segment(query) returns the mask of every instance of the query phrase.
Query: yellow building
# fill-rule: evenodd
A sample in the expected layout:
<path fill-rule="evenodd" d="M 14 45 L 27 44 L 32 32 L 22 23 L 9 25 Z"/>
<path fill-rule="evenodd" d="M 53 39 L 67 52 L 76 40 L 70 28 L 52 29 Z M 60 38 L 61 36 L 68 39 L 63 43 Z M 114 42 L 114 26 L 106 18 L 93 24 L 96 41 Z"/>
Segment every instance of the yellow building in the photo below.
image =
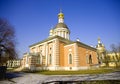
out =
<path fill-rule="evenodd" d="M 113 67 L 120 66 L 120 53 L 108 53 L 107 56 L 108 60 L 109 64 L 108 62 L 109 66 L 109 67 Z"/>
<path fill-rule="evenodd" d="M 20 67 L 21 65 L 21 59 L 16 59 L 12 60 L 8 60 L 7 63 L 7 67 L 10 68 Z"/>
<path fill-rule="evenodd" d="M 99 37 L 98 40 L 98 44 L 96 46 L 98 58 L 98 62 L 100 65 L 101 66 L 106 66 L 106 57 L 105 59 L 106 55 L 106 50 L 104 45 L 101 41 Z"/>
<path fill-rule="evenodd" d="M 98 56 L 98 61 L 100 65 L 100 66 L 104 67 L 105 66 L 113 67 L 120 66 L 120 53 L 106 52 L 105 46 L 104 45 L 101 41 L 99 37 L 98 39 L 98 43 L 96 47 Z"/>
<path fill-rule="evenodd" d="M 98 62 L 97 55 L 97 49 L 88 45 L 85 44 L 79 41 L 80 40 L 75 41 L 71 41 L 70 38 L 70 31 L 68 27 L 64 22 L 64 15 L 61 11 L 58 15 L 58 22 L 55 26 L 55 27 L 51 29 L 49 33 L 49 37 L 46 39 L 42 41 L 29 46 L 30 50 L 30 53 L 25 53 L 23 57 L 22 63 L 22 67 L 24 68 L 26 67 L 32 70 L 42 70 L 40 69 L 49 70 L 74 70 L 87 69 L 91 67 L 92 66 L 97 67 Z"/>

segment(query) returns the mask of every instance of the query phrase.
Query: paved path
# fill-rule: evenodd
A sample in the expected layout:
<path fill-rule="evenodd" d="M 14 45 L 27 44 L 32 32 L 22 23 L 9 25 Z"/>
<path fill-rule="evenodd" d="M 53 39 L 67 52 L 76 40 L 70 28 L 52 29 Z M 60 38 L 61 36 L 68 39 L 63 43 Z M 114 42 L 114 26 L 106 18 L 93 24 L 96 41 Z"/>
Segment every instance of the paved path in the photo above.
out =
<path fill-rule="evenodd" d="M 81 81 L 88 80 L 86 81 L 95 80 L 120 80 L 120 72 L 116 72 L 112 73 L 105 74 L 91 75 L 87 74 L 89 75 L 42 75 L 38 74 L 26 73 L 10 73 L 6 76 L 8 76 L 8 78 L 12 78 L 10 80 L 0 81 L 0 84 L 39 84 L 47 82 L 56 81 Z"/>

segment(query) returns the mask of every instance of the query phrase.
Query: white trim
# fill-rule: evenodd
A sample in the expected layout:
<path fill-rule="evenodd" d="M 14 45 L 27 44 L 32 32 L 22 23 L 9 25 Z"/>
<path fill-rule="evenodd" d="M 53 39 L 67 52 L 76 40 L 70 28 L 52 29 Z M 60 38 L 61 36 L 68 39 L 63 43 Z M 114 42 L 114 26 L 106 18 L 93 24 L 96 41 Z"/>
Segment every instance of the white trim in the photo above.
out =
<path fill-rule="evenodd" d="M 58 21 L 58 23 L 64 23 L 64 19 L 63 18 L 59 18 Z"/>
<path fill-rule="evenodd" d="M 67 45 L 66 45 L 63 47 L 73 46 L 75 43 Z"/>
<path fill-rule="evenodd" d="M 46 55 L 45 59 L 46 63 L 45 64 L 47 67 L 48 63 L 48 44 L 46 42 L 45 47 L 46 45 L 45 49 L 46 48 L 45 52 L 46 50 L 45 57 Z M 42 59 L 43 61 L 43 58 Z"/>
<path fill-rule="evenodd" d="M 38 44 L 35 45 L 30 47 L 30 49 L 41 46 L 46 45 L 44 44 L 52 42 L 56 39 L 51 39 L 53 40 L 49 40 L 49 41 Z"/>
<path fill-rule="evenodd" d="M 52 55 L 52 64 L 54 67 L 55 63 L 55 58 L 54 60 L 55 56 L 55 43 L 53 41 L 53 45 L 51 46 L 53 46 L 52 53 L 53 57 Z"/>
<path fill-rule="evenodd" d="M 58 68 L 59 64 L 59 54 L 60 56 L 59 51 L 59 39 L 57 37 L 55 40 L 55 60 L 54 58 L 55 62 L 55 66 L 57 66 Z"/>
<path fill-rule="evenodd" d="M 78 49 L 77 43 L 74 43 L 74 53 L 75 51 L 74 56 L 74 66 L 77 67 L 79 66 L 79 63 L 80 59 L 79 61 Z"/>
<path fill-rule="evenodd" d="M 64 31 L 68 31 L 69 32 L 67 28 L 65 28 L 59 27 L 61 28 L 57 28 L 56 27 L 55 32 L 60 30 Z"/>

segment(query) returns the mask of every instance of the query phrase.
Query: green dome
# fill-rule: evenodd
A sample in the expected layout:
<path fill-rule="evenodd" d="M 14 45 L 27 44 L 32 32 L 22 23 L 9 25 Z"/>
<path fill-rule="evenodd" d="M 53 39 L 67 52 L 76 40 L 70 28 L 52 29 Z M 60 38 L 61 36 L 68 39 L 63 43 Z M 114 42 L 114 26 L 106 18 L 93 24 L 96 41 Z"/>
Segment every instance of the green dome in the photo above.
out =
<path fill-rule="evenodd" d="M 68 29 L 67 25 L 63 23 L 59 23 L 54 27 L 57 28 L 67 28 Z"/>

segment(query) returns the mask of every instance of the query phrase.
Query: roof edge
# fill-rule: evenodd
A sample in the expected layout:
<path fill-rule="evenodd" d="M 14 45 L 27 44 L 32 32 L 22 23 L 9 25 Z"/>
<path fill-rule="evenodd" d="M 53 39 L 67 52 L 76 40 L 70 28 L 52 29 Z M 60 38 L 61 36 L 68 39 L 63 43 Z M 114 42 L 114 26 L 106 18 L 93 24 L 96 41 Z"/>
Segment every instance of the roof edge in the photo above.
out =
<path fill-rule="evenodd" d="M 81 42 L 76 41 L 74 42 L 78 44 L 78 46 L 86 47 L 90 49 L 92 49 L 96 51 L 97 49 L 88 45 Z"/>
<path fill-rule="evenodd" d="M 52 37 L 49 37 L 46 39 L 39 42 L 33 44 L 28 47 L 32 47 L 38 44 L 51 40 L 55 38 L 61 39 L 72 42 L 71 40 L 68 40 L 64 38 L 57 35 L 56 35 Z"/>

